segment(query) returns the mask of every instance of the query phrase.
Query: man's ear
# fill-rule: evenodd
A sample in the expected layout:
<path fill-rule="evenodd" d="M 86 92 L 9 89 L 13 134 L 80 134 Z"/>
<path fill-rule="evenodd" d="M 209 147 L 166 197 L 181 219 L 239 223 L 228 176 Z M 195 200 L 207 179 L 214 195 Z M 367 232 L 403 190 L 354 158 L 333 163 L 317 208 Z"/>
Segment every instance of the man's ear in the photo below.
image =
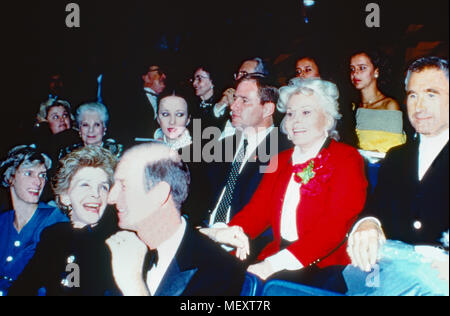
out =
<path fill-rule="evenodd" d="M 171 187 L 167 182 L 163 181 L 155 185 L 149 193 L 151 192 L 151 199 L 154 204 L 156 200 L 157 201 L 159 205 L 163 206 L 167 203 L 170 197 L 171 193 Z"/>
<path fill-rule="evenodd" d="M 263 114 L 264 118 L 266 118 L 272 116 L 275 112 L 276 105 L 272 102 L 267 102 L 263 104 Z"/>

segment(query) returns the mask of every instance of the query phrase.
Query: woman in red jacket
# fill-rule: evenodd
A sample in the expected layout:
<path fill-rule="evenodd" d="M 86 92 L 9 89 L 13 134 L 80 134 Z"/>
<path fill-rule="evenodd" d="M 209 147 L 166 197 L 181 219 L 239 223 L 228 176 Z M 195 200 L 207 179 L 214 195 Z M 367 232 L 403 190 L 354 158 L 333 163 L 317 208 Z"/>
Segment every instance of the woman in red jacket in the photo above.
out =
<path fill-rule="evenodd" d="M 335 130 L 336 122 L 341 116 L 338 111 L 338 102 L 339 92 L 333 83 L 318 79 L 308 79 L 304 80 L 296 78 L 291 81 L 289 85 L 281 88 L 278 109 L 286 113 L 285 127 L 289 138 L 296 147 L 281 153 L 271 161 L 274 172 L 265 174 L 261 183 L 249 204 L 231 220 L 227 228 L 211 228 L 200 230 L 217 242 L 229 244 L 236 247 L 236 255 L 243 260 L 249 253 L 249 238 L 253 239 L 270 227 L 273 229 L 274 239 L 258 256 L 259 262 L 250 266 L 248 270 L 264 280 L 275 273 L 287 270 L 299 270 L 314 264 L 321 268 L 333 265 L 346 265 L 350 263 L 346 250 L 346 236 L 364 205 L 367 183 L 364 173 L 363 161 L 357 150 L 347 145 L 334 141 L 338 134 Z"/>

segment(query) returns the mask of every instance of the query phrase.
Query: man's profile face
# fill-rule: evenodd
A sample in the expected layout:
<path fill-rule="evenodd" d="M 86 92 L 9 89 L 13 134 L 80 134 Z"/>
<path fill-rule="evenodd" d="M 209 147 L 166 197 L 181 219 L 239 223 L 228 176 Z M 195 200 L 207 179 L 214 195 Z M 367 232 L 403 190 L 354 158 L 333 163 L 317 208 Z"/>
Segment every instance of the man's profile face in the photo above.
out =
<path fill-rule="evenodd" d="M 443 71 L 436 68 L 426 68 L 419 72 L 413 72 L 410 77 L 407 88 L 407 97 L 406 101 L 409 119 L 417 133 L 427 136 L 436 136 L 449 127 L 449 82 Z"/>
<path fill-rule="evenodd" d="M 151 205 L 148 205 L 147 196 L 144 187 L 143 169 L 144 165 L 134 160 L 132 156 L 126 154 L 121 160 L 116 169 L 114 176 L 114 184 L 111 189 L 108 199 L 108 203 L 115 205 L 118 212 L 119 226 L 121 229 L 135 230 L 139 223 L 148 216 Z"/>
<path fill-rule="evenodd" d="M 259 97 L 257 84 L 252 80 L 244 80 L 237 87 L 235 95 L 235 101 L 231 104 L 232 116 L 232 124 L 236 129 L 244 130 L 249 127 L 255 128 L 260 126 L 264 119 L 264 108 Z"/>
<path fill-rule="evenodd" d="M 144 86 L 152 89 L 158 94 L 162 93 L 166 86 L 165 82 L 166 78 L 166 76 L 161 70 L 159 66 L 154 65 L 149 67 L 148 72 L 142 76 L 142 80 L 144 81 Z"/>

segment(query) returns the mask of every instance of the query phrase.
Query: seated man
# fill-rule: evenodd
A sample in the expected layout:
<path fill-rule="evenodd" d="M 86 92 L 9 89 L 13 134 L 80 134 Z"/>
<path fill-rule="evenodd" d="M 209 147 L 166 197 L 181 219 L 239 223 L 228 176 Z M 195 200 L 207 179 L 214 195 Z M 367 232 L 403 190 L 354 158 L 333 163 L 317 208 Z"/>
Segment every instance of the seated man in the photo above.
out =
<path fill-rule="evenodd" d="M 21 273 L 28 262 L 33 256 L 42 231 L 47 227 L 59 222 L 67 222 L 68 218 L 57 208 L 44 203 L 38 203 L 47 180 L 46 176 L 47 170 L 51 168 L 51 161 L 49 157 L 30 146 L 19 146 L 12 149 L 8 154 L 8 158 L 1 163 L 0 171 L 2 186 L 9 189 L 12 209 L 0 214 L 0 296 L 6 295 L 8 289 Z"/>
<path fill-rule="evenodd" d="M 224 251 L 212 241 L 192 228 L 180 214 L 180 209 L 187 196 L 190 180 L 189 172 L 178 154 L 165 145 L 158 143 L 135 146 L 125 153 L 116 170 L 115 179 L 109 198 L 109 204 L 115 204 L 118 211 L 119 227 L 127 231 L 120 232 L 108 239 L 107 243 L 111 250 L 114 277 L 117 285 L 124 295 L 180 296 L 178 295 L 203 296 L 239 295 L 244 281 L 245 270 L 238 260 Z"/>
<path fill-rule="evenodd" d="M 349 253 L 353 264 L 369 273 L 378 261 L 380 247 L 387 238 L 411 245 L 412 257 L 431 262 L 428 272 L 419 274 L 418 261 L 412 270 L 404 263 L 394 276 L 408 274 L 400 281 L 396 282 L 395 289 L 389 291 L 386 287 L 394 284 L 381 284 L 380 291 L 375 288 L 364 288 L 355 294 L 384 294 L 395 295 L 405 291 L 398 287 L 399 283 L 408 287 L 410 292 L 412 283 L 420 285 L 422 289 L 415 289 L 413 294 L 432 293 L 448 293 L 449 268 L 448 253 L 431 248 L 416 247 L 423 244 L 436 245 L 446 235 L 446 246 L 448 250 L 449 210 L 449 169 L 449 150 L 448 146 L 449 132 L 449 92 L 448 61 L 434 57 L 427 57 L 416 60 L 409 68 L 406 79 L 407 105 L 409 119 L 416 132 L 416 137 L 405 144 L 389 151 L 381 168 L 374 196 L 366 206 L 366 215 L 371 217 L 364 218 L 357 223 L 349 239 Z M 435 278 L 431 285 L 422 279 L 418 282 L 412 279 L 422 276 L 429 277 L 434 274 Z M 347 283 L 353 283 L 351 268 L 347 268 L 343 275 L 347 277 Z M 390 248 L 394 247 L 391 242 L 381 250 L 385 256 Z M 381 266 L 387 274 L 393 266 Z M 405 257 L 394 258 L 407 261 Z M 439 281 L 438 276 L 447 282 Z M 404 249 L 406 245 L 402 244 L 400 248 Z"/>

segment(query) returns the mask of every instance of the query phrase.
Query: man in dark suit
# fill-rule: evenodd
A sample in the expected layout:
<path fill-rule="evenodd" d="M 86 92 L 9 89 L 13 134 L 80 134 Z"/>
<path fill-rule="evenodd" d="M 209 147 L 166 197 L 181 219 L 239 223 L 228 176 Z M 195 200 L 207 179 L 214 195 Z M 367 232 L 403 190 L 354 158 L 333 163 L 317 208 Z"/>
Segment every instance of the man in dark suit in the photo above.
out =
<path fill-rule="evenodd" d="M 244 281 L 245 269 L 236 258 L 227 253 L 213 242 L 192 228 L 180 213 L 181 206 L 187 196 L 190 179 L 189 172 L 178 154 L 163 144 L 155 143 L 136 146 L 125 153 L 116 170 L 115 183 L 111 190 L 109 203 L 114 204 L 118 211 L 119 227 L 125 230 L 111 237 L 107 242 L 112 254 L 112 266 L 116 283 L 124 295 L 189 295 L 198 296 L 239 295 Z"/>
<path fill-rule="evenodd" d="M 392 149 L 387 155 L 380 170 L 379 179 L 373 198 L 368 201 L 365 213 L 366 217 L 357 223 L 349 239 L 349 251 L 353 264 L 368 272 L 377 261 L 379 245 L 387 238 L 402 241 L 409 244 L 438 244 L 443 234 L 449 231 L 449 150 L 448 146 L 449 132 L 449 90 L 448 61 L 434 57 L 426 57 L 417 60 L 409 67 L 406 82 L 408 117 L 416 132 L 416 137 L 404 145 Z M 448 281 L 448 255 L 447 261 L 435 266 Z"/>
<path fill-rule="evenodd" d="M 111 115 L 111 126 L 110 130 L 118 141 L 128 147 L 135 144 L 135 138 L 152 139 L 155 131 L 159 126 L 156 120 L 158 113 L 158 105 L 159 97 L 166 87 L 167 78 L 165 73 L 159 65 L 154 64 L 147 68 L 144 74 L 139 78 L 134 77 L 127 81 L 124 77 L 121 84 L 105 81 L 105 93 L 104 102 L 110 107 Z M 142 79 L 141 83 L 137 83 L 137 79 Z"/>
<path fill-rule="evenodd" d="M 193 191 L 185 211 L 193 224 L 211 227 L 218 227 L 228 223 L 251 199 L 265 173 L 274 171 L 266 169 L 271 157 L 292 146 L 285 135 L 280 133 L 278 128 L 274 126 L 273 116 L 279 96 L 277 88 L 273 87 L 264 75 L 258 74 L 250 74 L 238 80 L 234 101 L 231 106 L 232 114 L 232 124 L 236 130 L 235 134 L 220 140 L 217 145 L 213 147 L 213 154 L 217 156 L 215 161 L 205 165 L 205 176 L 193 175 L 193 181 L 201 179 L 201 186 L 193 184 Z M 252 244 L 257 254 L 272 238 L 270 231 Z M 195 208 L 196 203 L 203 208 Z"/>

